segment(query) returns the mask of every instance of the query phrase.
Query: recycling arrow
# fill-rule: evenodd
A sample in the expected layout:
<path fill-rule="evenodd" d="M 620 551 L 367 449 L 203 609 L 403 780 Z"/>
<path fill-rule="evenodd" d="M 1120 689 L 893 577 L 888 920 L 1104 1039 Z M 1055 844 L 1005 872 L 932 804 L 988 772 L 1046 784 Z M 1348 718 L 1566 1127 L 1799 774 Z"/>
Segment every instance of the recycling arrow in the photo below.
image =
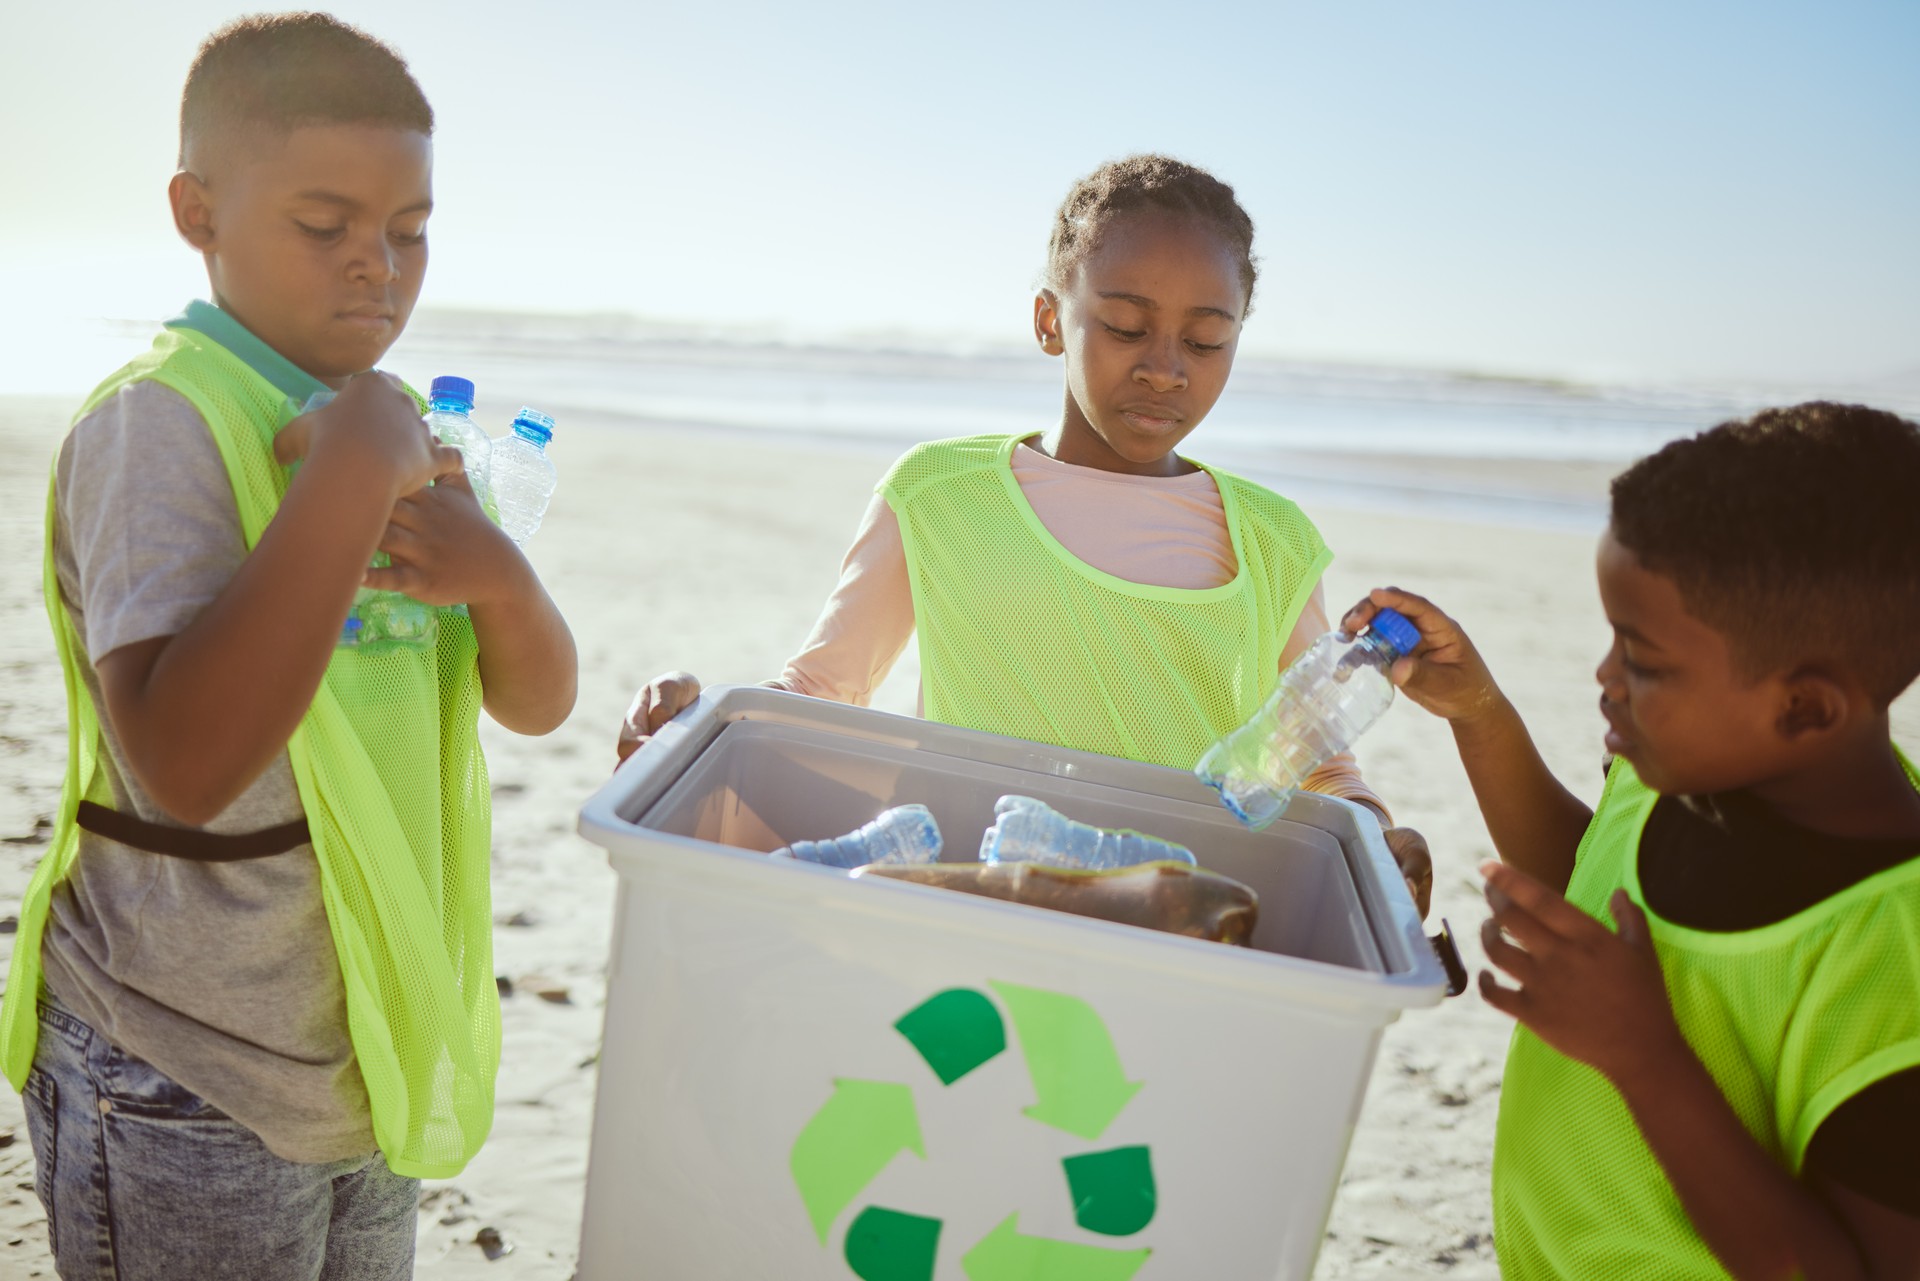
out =
<path fill-rule="evenodd" d="M 943 1225 L 941 1220 L 870 1206 L 854 1219 L 845 1237 L 845 1256 L 851 1270 L 863 1281 L 932 1281 L 936 1264 L 938 1244 Z"/>
<path fill-rule="evenodd" d="M 1010 1010 L 1038 1101 L 1024 1112 L 1035 1120 L 1087 1140 L 1097 1140 L 1144 1083 L 1126 1080 L 1109 1032 L 1097 1013 L 1084 1001 L 1065 994 L 993 980 L 990 984 Z"/>
<path fill-rule="evenodd" d="M 904 1085 L 836 1077 L 834 1093 L 811 1118 L 791 1146 L 790 1169 L 821 1244 L 825 1244 L 834 1221 L 901 1150 L 910 1150 L 924 1159 L 925 1152 L 910 1087 Z"/>
<path fill-rule="evenodd" d="M 1005 1031 L 999 1013 L 984 994 L 969 988 L 950 988 L 929 998 L 893 1024 L 913 1045 L 944 1085 L 950 1085 L 1005 1050 Z"/>
<path fill-rule="evenodd" d="M 1011 1018 L 1037 1099 L 1025 1115 L 1083 1139 L 1096 1140 L 1107 1130 L 1144 1083 L 1127 1080 L 1106 1024 L 1086 1001 L 1062 993 L 998 981 L 990 983 Z M 823 1248 L 838 1219 L 904 1149 L 927 1157 L 911 1088 L 897 1083 L 835 1078 L 833 1092 L 807 1122 L 789 1151 L 791 1174 Z M 1017 1211 L 976 1242 L 959 1261 L 969 1281 L 1130 1281 L 1152 1253 L 1021 1234 Z M 942 1084 L 949 1087 L 999 1056 L 1008 1044 L 1000 1009 L 982 991 L 950 987 L 924 1000 L 893 1024 Z M 1137 1144 L 1065 1157 L 1062 1162 L 1076 1223 L 1087 1232 L 1132 1237 L 1155 1218 L 1158 1196 L 1149 1147 Z M 933 1281 L 944 1222 L 928 1216 L 870 1204 L 849 1224 L 844 1240 L 844 1261 L 860 1281 Z"/>
<path fill-rule="evenodd" d="M 1150 1249 L 1118 1250 L 1019 1234 L 1017 1213 L 1010 1215 L 961 1258 L 962 1267 L 970 1281 L 1129 1281 L 1152 1253 Z"/>

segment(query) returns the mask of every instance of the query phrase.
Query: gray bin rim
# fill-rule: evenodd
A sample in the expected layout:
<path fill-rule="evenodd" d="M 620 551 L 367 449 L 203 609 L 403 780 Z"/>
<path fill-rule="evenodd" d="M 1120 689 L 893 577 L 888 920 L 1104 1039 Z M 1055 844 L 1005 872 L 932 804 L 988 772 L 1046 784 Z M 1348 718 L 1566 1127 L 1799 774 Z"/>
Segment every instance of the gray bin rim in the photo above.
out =
<path fill-rule="evenodd" d="M 1207 802 L 1211 794 L 1187 771 L 1022 740 L 819 699 L 757 685 L 714 685 L 633 753 L 580 809 L 577 828 L 582 837 L 607 851 L 617 869 L 634 840 L 721 861 L 710 866 L 749 892 L 772 875 L 813 895 L 899 894 L 917 897 L 916 909 L 943 917 L 954 914 L 1012 915 L 1022 929 L 1034 929 L 1036 916 L 1046 918 L 1043 926 L 1107 951 L 1116 939 L 1130 950 L 1156 948 L 1181 969 L 1199 966 L 1216 981 L 1272 983 L 1281 970 L 1299 970 L 1321 991 L 1300 993 L 1311 999 L 1394 1010 L 1437 1005 L 1447 994 L 1447 977 L 1372 812 L 1338 798 L 1300 792 L 1290 803 L 1287 818 L 1330 830 L 1346 827 L 1358 840 L 1341 840 L 1384 971 L 1356 971 L 1308 959 L 1240 948 L 882 878 L 851 878 L 840 870 L 781 860 L 775 866 L 761 853 L 644 827 L 642 819 L 729 726 L 742 722 L 764 722 L 821 731 L 910 751 L 985 763 L 1174 799 Z M 1367 867 L 1352 866 L 1356 842 Z"/>

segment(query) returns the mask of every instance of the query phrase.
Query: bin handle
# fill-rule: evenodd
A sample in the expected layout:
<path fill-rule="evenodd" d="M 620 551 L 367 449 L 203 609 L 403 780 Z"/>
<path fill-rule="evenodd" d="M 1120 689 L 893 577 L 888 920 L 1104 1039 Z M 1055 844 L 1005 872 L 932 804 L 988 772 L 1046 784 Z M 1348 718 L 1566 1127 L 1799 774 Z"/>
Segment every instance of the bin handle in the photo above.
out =
<path fill-rule="evenodd" d="M 1446 974 L 1448 997 L 1457 997 L 1466 991 L 1468 984 L 1468 972 L 1457 946 L 1450 924 L 1445 918 L 1440 918 L 1441 931 L 1428 939 Z"/>

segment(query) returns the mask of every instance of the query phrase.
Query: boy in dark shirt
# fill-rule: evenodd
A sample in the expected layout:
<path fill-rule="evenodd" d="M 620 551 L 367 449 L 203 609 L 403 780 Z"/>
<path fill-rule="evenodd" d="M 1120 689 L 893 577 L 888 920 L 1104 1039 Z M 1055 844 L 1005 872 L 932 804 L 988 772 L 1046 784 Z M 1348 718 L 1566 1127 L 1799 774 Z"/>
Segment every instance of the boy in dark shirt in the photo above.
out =
<path fill-rule="evenodd" d="M 1597 673 L 1612 762 L 1602 803 L 1591 813 L 1552 777 L 1461 627 L 1429 602 L 1394 589 L 1376 590 L 1344 620 L 1353 629 L 1389 605 L 1417 623 L 1423 642 L 1393 677 L 1413 700 L 1448 719 L 1502 861 L 1484 865 L 1493 916 L 1482 933 L 1488 955 L 1519 987 L 1481 975 L 1483 997 L 1519 1020 L 1505 1073 L 1494 1167 L 1495 1236 L 1507 1278 L 1851 1278 L 1920 1276 L 1920 847 L 1920 777 L 1890 741 L 1888 706 L 1920 673 L 1920 426 L 1879 411 L 1817 402 L 1767 413 L 1670 444 L 1614 481 L 1611 525 L 1600 546 L 1597 577 L 1614 640 Z"/>

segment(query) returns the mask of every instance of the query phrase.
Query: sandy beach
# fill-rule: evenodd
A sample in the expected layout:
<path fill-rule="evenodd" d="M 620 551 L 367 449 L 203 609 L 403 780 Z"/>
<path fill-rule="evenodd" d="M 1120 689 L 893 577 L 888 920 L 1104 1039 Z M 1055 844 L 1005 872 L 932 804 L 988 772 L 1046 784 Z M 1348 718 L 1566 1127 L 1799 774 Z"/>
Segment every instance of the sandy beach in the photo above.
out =
<path fill-rule="evenodd" d="M 493 1137 L 462 1177 L 423 1188 L 417 1269 L 422 1278 L 567 1278 L 572 1274 L 593 1103 L 614 879 L 601 853 L 572 834 L 577 806 L 611 769 L 613 731 L 636 684 L 657 671 L 684 666 L 711 683 L 757 681 L 777 673 L 834 581 L 843 548 L 892 447 L 736 433 L 720 438 L 576 416 L 555 448 L 562 486 L 531 554 L 573 627 L 582 657 L 579 706 L 555 735 L 534 741 L 483 728 L 494 781 L 496 969 L 516 986 L 504 1003 L 505 1043 Z M 1470 994 L 1389 1027 L 1355 1135 L 1316 1275 L 1326 1277 L 1495 1277 L 1488 1176 L 1508 1021 Z M 1468 625 L 1556 771 L 1590 801 L 1602 780 L 1592 667 L 1605 645 L 1587 535 L 1391 516 L 1315 505 L 1310 510 L 1338 555 L 1327 586 L 1336 611 L 1373 583 L 1392 582 L 1437 598 Z M 0 398 L 0 821 L 0 954 L 12 941 L 12 916 L 46 840 L 65 753 L 64 700 L 39 595 L 46 465 L 63 432 L 70 403 Z M 1362 767 L 1402 820 L 1428 834 L 1437 865 L 1434 918 L 1450 918 L 1471 966 L 1479 966 L 1477 862 L 1492 850 L 1444 726 L 1409 705 L 1395 708 L 1360 748 Z M 0 1089 L 0 1276 L 53 1276 L 18 1097 Z M 1505 462 L 1484 472 L 1500 485 L 1592 496 L 1606 469 Z M 910 651 L 876 705 L 910 713 L 917 675 Z M 1911 695 L 1896 710 L 1896 736 L 1920 746 L 1920 700 Z M 490 1228 L 508 1252 L 493 1258 L 475 1239 Z M 1424 471 L 1417 460 L 1388 465 L 1406 475 Z M 1204 429 L 1192 451 L 1206 457 Z"/>

